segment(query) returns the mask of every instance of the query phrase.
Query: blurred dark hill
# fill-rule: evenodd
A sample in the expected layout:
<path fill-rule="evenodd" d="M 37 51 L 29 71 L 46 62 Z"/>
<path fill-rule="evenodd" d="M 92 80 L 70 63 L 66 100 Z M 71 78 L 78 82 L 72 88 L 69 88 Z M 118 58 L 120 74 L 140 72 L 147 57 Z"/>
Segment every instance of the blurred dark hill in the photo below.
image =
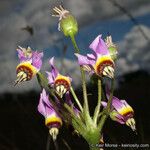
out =
<path fill-rule="evenodd" d="M 44 119 L 37 111 L 37 107 L 40 93 L 33 91 L 27 93 L 17 94 L 6 93 L 0 95 L 0 150 L 47 150 L 48 142 L 49 141 L 48 132 L 47 128 L 44 125 Z M 137 129 L 138 135 L 131 131 L 131 129 L 124 125 L 121 125 L 108 119 L 104 129 L 104 138 L 107 143 L 145 143 L 150 144 L 150 107 L 150 76 L 147 72 L 143 71 L 138 71 L 133 73 L 127 74 L 121 77 L 119 81 L 119 88 L 115 92 L 115 96 L 121 99 L 125 99 L 135 110 L 135 117 L 137 124 Z M 86 142 L 82 138 L 72 134 L 71 130 L 69 130 L 64 126 L 61 130 L 57 140 L 60 150 L 67 150 L 66 141 L 73 150 L 84 149 L 88 149 Z M 89 96 L 88 96 L 90 104 L 91 109 L 93 109 L 97 101 L 93 101 L 97 96 L 95 85 L 91 85 L 88 89 Z M 54 150 L 54 145 L 52 141 L 50 143 L 50 150 Z M 81 89 L 75 90 L 80 97 Z"/>

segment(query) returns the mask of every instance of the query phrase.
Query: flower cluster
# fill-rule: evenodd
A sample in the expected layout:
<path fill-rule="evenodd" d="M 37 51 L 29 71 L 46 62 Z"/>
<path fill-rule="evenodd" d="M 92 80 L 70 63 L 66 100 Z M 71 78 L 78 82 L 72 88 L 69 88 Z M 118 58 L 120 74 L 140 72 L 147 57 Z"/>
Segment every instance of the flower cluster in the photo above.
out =
<path fill-rule="evenodd" d="M 37 74 L 38 81 L 42 89 L 38 106 L 38 111 L 44 116 L 45 120 L 45 125 L 48 127 L 50 135 L 52 136 L 53 140 L 56 140 L 60 128 L 67 119 L 71 117 L 70 125 L 72 125 L 77 132 L 83 136 L 83 137 L 89 144 L 104 143 L 103 138 L 102 128 L 108 116 L 113 120 L 121 124 L 125 124 L 130 127 L 134 132 L 136 129 L 136 124 L 134 118 L 134 110 L 125 100 L 121 100 L 114 96 L 113 95 L 113 91 L 115 85 L 111 84 L 111 90 L 107 91 L 103 91 L 107 95 L 105 100 L 102 96 L 102 82 L 106 76 L 109 78 L 108 83 L 110 80 L 113 84 L 115 73 L 115 62 L 118 54 L 116 45 L 112 41 L 112 37 L 108 35 L 104 41 L 101 34 L 96 37 L 92 42 L 89 47 L 93 53 L 84 55 L 79 54 L 79 49 L 76 43 L 74 35 L 78 33 L 78 27 L 76 19 L 71 15 L 69 11 L 65 9 L 61 6 L 53 8 L 55 14 L 52 16 L 59 17 L 59 29 L 63 32 L 65 36 L 69 36 L 72 42 L 75 49 L 74 55 L 77 57 L 78 63 L 80 67 L 82 84 L 83 94 L 83 104 L 81 104 L 81 100 L 77 96 L 72 86 L 72 78 L 66 75 L 62 75 L 54 64 L 54 56 L 49 61 L 50 67 L 50 71 L 46 71 L 47 76 L 41 73 L 42 62 L 43 52 L 32 51 L 30 47 L 25 48 L 19 47 L 17 48 L 18 56 L 20 62 L 16 68 L 17 78 L 15 82 L 15 85 L 21 82 L 31 80 Z M 92 117 L 91 115 L 88 103 L 88 96 L 87 94 L 85 72 L 86 71 L 91 75 L 96 75 L 98 92 L 97 106 Z M 101 104 L 104 107 L 101 111 Z"/>

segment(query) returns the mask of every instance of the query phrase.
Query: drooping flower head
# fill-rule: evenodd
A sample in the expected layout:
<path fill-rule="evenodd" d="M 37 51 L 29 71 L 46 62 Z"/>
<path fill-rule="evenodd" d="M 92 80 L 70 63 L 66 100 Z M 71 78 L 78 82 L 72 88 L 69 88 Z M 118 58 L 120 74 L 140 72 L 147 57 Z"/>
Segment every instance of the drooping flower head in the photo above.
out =
<path fill-rule="evenodd" d="M 20 61 L 19 65 L 16 68 L 17 78 L 15 82 L 15 85 L 19 83 L 24 81 L 31 80 L 40 69 L 42 65 L 42 62 L 43 52 L 39 52 L 35 51 L 33 52 L 29 46 L 27 49 L 19 46 L 17 50 L 18 54 L 18 57 Z"/>
<path fill-rule="evenodd" d="M 124 100 L 120 100 L 116 97 L 113 96 L 112 102 L 112 106 L 110 115 L 111 119 L 120 123 L 121 124 L 125 124 L 130 127 L 131 127 L 131 128 L 134 132 L 136 129 L 135 125 L 135 121 L 133 117 L 134 117 L 134 111 L 130 105 Z M 107 102 L 101 101 L 103 102 L 101 102 L 104 107 L 108 106 L 107 105 Z"/>
<path fill-rule="evenodd" d="M 65 9 L 60 5 L 59 7 L 54 7 L 53 10 L 55 14 L 51 15 L 55 17 L 59 17 L 59 19 L 58 30 L 63 32 L 65 36 L 70 36 L 75 35 L 78 31 L 78 25 L 76 19 L 71 15 L 69 11 Z"/>
<path fill-rule="evenodd" d="M 49 128 L 49 132 L 50 134 L 53 138 L 53 140 L 55 140 L 58 134 L 59 130 L 59 129 L 62 125 L 62 121 L 60 117 L 55 110 L 49 100 L 49 96 L 46 93 L 45 89 L 43 89 L 42 93 L 41 93 L 39 102 L 38 106 L 38 110 L 45 118 L 45 125 Z"/>
<path fill-rule="evenodd" d="M 93 50 L 93 54 L 87 54 L 87 56 L 85 56 L 78 54 L 74 54 L 77 56 L 79 65 L 83 66 L 84 69 L 92 74 L 95 73 L 99 76 L 101 77 L 104 76 L 111 78 L 114 78 L 114 63 L 113 59 L 112 59 L 107 46 L 105 42 L 102 39 L 100 34 L 99 36 L 97 36 L 95 40 L 91 43 L 89 47 Z"/>
<path fill-rule="evenodd" d="M 70 77 L 61 75 L 58 71 L 56 67 L 54 65 L 54 57 L 52 57 L 49 62 L 51 67 L 51 72 L 47 72 L 48 76 L 48 82 L 50 86 L 54 88 L 57 94 L 62 98 L 65 93 L 70 89 L 72 79 Z"/>

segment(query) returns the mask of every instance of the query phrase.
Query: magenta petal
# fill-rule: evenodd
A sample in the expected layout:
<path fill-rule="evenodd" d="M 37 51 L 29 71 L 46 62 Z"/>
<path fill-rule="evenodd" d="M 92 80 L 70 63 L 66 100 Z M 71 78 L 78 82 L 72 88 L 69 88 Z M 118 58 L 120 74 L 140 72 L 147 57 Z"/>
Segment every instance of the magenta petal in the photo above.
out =
<path fill-rule="evenodd" d="M 96 60 L 96 56 L 95 56 L 92 54 L 87 54 L 87 58 L 92 60 Z"/>
<path fill-rule="evenodd" d="M 18 59 L 19 57 L 20 62 L 27 61 L 31 61 L 31 58 L 26 57 L 23 52 L 22 50 L 18 49 L 17 48 L 18 55 Z"/>
<path fill-rule="evenodd" d="M 77 56 L 79 65 L 89 65 L 89 61 L 86 56 L 85 56 L 75 53 L 75 56 Z"/>
<path fill-rule="evenodd" d="M 44 88 L 41 94 L 43 95 L 41 95 L 43 100 L 43 101 L 47 106 L 52 107 L 50 103 L 48 95 L 47 96 L 46 92 Z"/>
<path fill-rule="evenodd" d="M 87 54 L 87 58 L 89 62 L 89 63 L 92 67 L 95 63 L 96 61 L 96 56 L 92 54 Z"/>
<path fill-rule="evenodd" d="M 125 120 L 123 116 L 119 114 L 117 114 L 116 117 L 116 121 L 120 123 L 121 124 L 125 124 L 126 121 Z"/>
<path fill-rule="evenodd" d="M 123 105 L 127 107 L 128 106 L 130 105 L 124 100 L 120 100 Z"/>
<path fill-rule="evenodd" d="M 122 107 L 124 107 L 123 103 L 117 98 L 113 96 L 112 105 L 118 112 Z"/>
<path fill-rule="evenodd" d="M 38 51 L 32 53 L 32 65 L 38 69 L 39 71 L 42 65 L 42 62 L 43 52 L 36 52 Z"/>
<path fill-rule="evenodd" d="M 46 72 L 48 76 L 47 79 L 48 77 L 48 83 L 50 84 L 54 84 L 54 82 L 55 78 L 53 77 L 51 72 L 46 71 Z"/>
<path fill-rule="evenodd" d="M 43 97 L 41 92 L 39 103 L 38 106 L 38 110 L 44 117 L 46 114 L 45 107 L 43 103 Z M 43 88 L 43 90 L 44 90 L 44 89 Z"/>
<path fill-rule="evenodd" d="M 51 104 L 50 103 L 48 96 L 47 94 L 46 96 L 46 92 L 44 88 L 40 96 L 40 99 L 38 107 L 38 111 L 45 117 L 46 117 L 52 114 L 52 113 L 56 113 Z"/>
<path fill-rule="evenodd" d="M 20 49 L 17 50 L 18 54 L 18 58 L 19 58 L 21 62 L 26 59 L 23 53 Z"/>
<path fill-rule="evenodd" d="M 49 62 L 51 67 L 51 71 L 52 75 L 56 78 L 58 74 L 59 73 L 57 69 L 54 65 L 54 57 L 52 57 Z"/>
<path fill-rule="evenodd" d="M 105 108 L 107 106 L 107 102 L 101 101 L 102 106 Z"/>
<path fill-rule="evenodd" d="M 70 92 L 68 90 L 65 95 L 65 102 L 69 105 L 71 106 L 73 104 L 71 99 Z"/>
<path fill-rule="evenodd" d="M 106 44 L 101 38 L 102 35 L 98 35 L 95 39 L 90 45 L 89 48 L 93 50 L 94 52 L 102 55 L 106 55 L 110 53 L 109 52 Z"/>

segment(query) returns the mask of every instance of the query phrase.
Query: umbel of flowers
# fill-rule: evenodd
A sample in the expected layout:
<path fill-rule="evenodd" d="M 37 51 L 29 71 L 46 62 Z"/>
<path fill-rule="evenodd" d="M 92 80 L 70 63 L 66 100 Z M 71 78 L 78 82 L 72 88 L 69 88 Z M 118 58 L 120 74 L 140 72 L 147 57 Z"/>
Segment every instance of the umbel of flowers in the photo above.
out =
<path fill-rule="evenodd" d="M 45 124 L 49 130 L 50 135 L 52 136 L 53 140 L 56 140 L 58 134 L 61 129 L 62 125 L 66 123 L 71 125 L 77 133 L 81 135 L 87 142 L 91 150 L 95 150 L 100 149 L 96 146 L 100 143 L 104 143 L 106 139 L 103 139 L 103 127 L 108 117 L 117 122 L 121 124 L 125 124 L 131 128 L 134 132 L 136 130 L 136 126 L 134 118 L 134 110 L 125 100 L 121 100 L 113 96 L 115 76 L 115 62 L 117 58 L 118 51 L 116 46 L 113 42 L 111 36 L 107 36 L 105 40 L 102 39 L 102 35 L 100 34 L 93 40 L 89 46 L 92 53 L 84 55 L 80 54 L 80 50 L 77 45 L 75 37 L 78 31 L 78 25 L 76 20 L 69 11 L 65 9 L 61 6 L 53 8 L 54 13 L 53 16 L 59 17 L 58 29 L 66 36 L 70 38 L 74 47 L 74 52 L 72 52 L 75 56 L 80 67 L 81 77 L 82 83 L 83 99 L 79 99 L 76 94 L 72 85 L 73 79 L 70 77 L 60 73 L 54 64 L 54 56 L 49 60 L 50 70 L 46 71 L 46 75 L 40 71 L 42 63 L 43 52 L 32 51 L 30 47 L 25 48 L 17 47 L 18 57 L 20 61 L 16 68 L 17 78 L 15 82 L 15 85 L 21 82 L 31 80 L 35 76 L 37 77 L 39 85 L 41 86 L 42 90 L 40 97 L 38 108 L 39 113 L 43 115 L 45 119 Z M 96 88 L 98 92 L 96 101 L 97 101 L 97 105 L 95 107 L 94 113 L 90 112 L 90 108 L 88 102 L 87 90 L 86 83 L 86 74 L 89 77 L 96 76 L 97 82 Z M 108 78 L 108 82 L 110 82 L 110 90 L 105 91 L 105 88 L 102 88 L 102 83 L 105 78 Z M 105 98 L 101 96 L 105 94 L 106 92 Z M 108 86 L 106 81 L 106 86 Z"/>

